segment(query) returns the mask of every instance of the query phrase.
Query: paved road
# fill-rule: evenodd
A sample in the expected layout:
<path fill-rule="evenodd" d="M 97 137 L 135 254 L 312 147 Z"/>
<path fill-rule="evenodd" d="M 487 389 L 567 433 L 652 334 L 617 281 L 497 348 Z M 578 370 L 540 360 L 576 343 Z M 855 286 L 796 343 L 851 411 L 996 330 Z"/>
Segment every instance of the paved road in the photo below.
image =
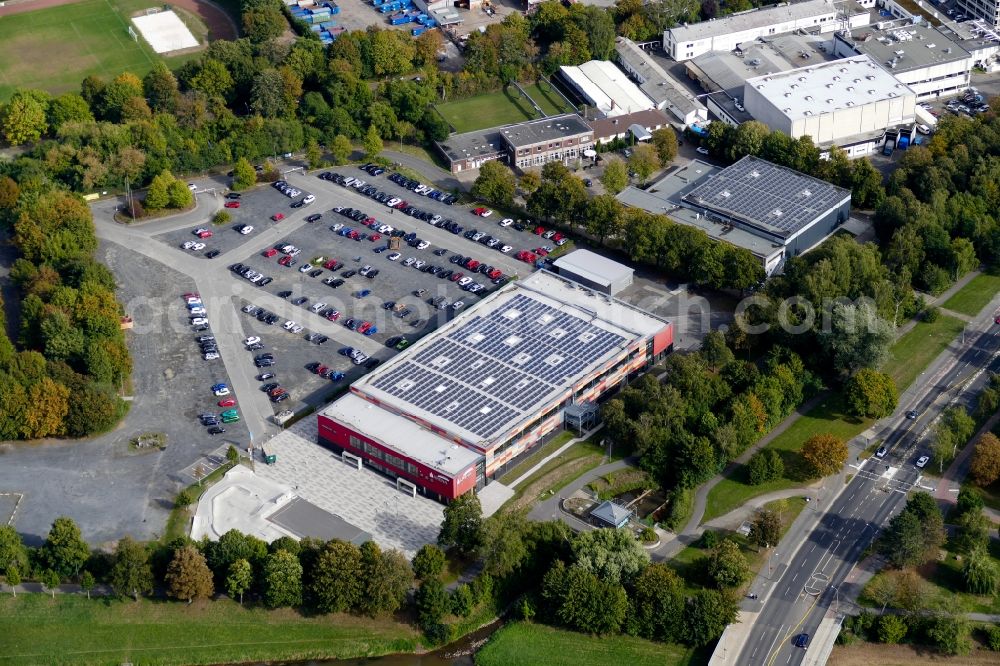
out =
<path fill-rule="evenodd" d="M 813 636 L 827 612 L 838 610 L 840 598 L 851 599 L 860 591 L 845 582 L 865 548 L 872 542 L 890 518 L 904 506 L 907 492 L 914 489 L 934 490 L 914 465 L 915 457 L 928 451 L 927 435 L 943 408 L 955 402 L 969 404 L 987 377 L 987 371 L 1000 369 L 998 358 L 1000 343 L 991 311 L 976 318 L 966 333 L 938 358 L 904 396 L 897 412 L 877 436 L 882 438 L 890 453 L 883 459 L 872 458 L 852 464 L 854 476 L 838 494 L 826 500 L 827 508 L 817 506 L 816 520 L 804 522 L 797 532 L 787 535 L 780 550 L 789 550 L 775 558 L 772 572 L 758 580 L 754 589 L 761 600 L 744 602 L 744 610 L 749 611 L 737 633 L 742 634 L 742 641 L 722 641 L 712 661 L 722 660 L 728 650 L 735 663 L 748 665 L 799 664 L 806 658 L 806 651 L 790 645 L 794 636 L 805 632 Z M 921 415 L 915 420 L 908 420 L 901 415 L 912 408 Z"/>

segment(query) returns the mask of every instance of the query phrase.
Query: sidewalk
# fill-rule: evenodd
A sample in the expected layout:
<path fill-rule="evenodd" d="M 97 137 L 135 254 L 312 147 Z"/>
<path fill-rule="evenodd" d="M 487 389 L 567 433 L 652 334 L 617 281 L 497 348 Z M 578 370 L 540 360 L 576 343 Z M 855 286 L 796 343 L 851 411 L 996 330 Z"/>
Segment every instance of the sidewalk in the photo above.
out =
<path fill-rule="evenodd" d="M 506 485 L 510 488 L 515 488 L 521 483 L 541 469 L 546 464 L 551 460 L 558 456 L 575 444 L 588 439 L 603 428 L 603 423 L 580 436 L 572 439 L 552 453 L 548 455 L 516 479 Z"/>

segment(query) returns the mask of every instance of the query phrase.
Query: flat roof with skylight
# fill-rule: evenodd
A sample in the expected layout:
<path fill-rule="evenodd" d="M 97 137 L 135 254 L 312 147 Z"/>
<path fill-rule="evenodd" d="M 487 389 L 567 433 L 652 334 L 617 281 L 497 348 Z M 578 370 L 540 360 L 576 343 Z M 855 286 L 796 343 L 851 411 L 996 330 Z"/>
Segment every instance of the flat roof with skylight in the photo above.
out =
<path fill-rule="evenodd" d="M 901 25 L 897 23 L 880 31 L 875 25 L 856 29 L 849 34 L 853 48 L 860 53 L 870 56 L 873 60 L 895 73 L 901 73 L 932 66 L 969 59 L 971 55 L 968 51 L 937 29 L 923 24 L 909 24 Z M 844 39 L 843 35 L 839 35 L 838 39 Z"/>
<path fill-rule="evenodd" d="M 575 136 L 583 134 L 592 133 L 591 127 L 581 118 L 575 114 L 563 114 L 500 128 L 500 134 L 514 148 L 522 147 Z"/>
<path fill-rule="evenodd" d="M 541 270 L 508 286 L 448 323 L 352 386 L 352 391 L 417 418 L 484 450 L 498 437 L 535 416 L 582 379 L 618 355 L 633 342 L 654 335 L 669 325 L 664 319 Z M 371 432 L 366 418 L 363 423 L 354 423 L 363 432 Z M 394 436 L 389 442 L 394 446 L 402 440 Z M 442 438 L 425 430 L 432 438 Z"/>
<path fill-rule="evenodd" d="M 707 209 L 748 225 L 780 239 L 787 239 L 851 199 L 850 191 L 785 167 L 779 166 L 753 156 L 747 156 L 708 178 L 683 196 L 683 201 L 690 206 Z"/>
<path fill-rule="evenodd" d="M 912 90 L 878 65 L 867 54 L 747 79 L 745 86 L 754 88 L 759 94 L 782 112 L 785 117 L 794 120 L 850 107 L 856 107 L 875 102 L 914 94 Z"/>

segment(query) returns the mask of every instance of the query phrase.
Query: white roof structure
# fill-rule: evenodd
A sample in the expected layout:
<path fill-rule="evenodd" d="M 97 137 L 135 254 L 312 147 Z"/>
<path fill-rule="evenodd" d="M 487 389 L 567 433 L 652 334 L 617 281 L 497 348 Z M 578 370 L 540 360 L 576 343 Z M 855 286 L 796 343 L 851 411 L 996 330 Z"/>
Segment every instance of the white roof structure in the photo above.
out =
<path fill-rule="evenodd" d="M 471 308 L 353 384 L 352 393 L 329 406 L 324 414 L 422 461 L 429 460 L 444 471 L 462 468 L 456 456 L 465 452 L 448 448 L 454 462 L 441 457 L 442 442 L 452 445 L 457 439 L 485 452 L 493 442 L 534 419 L 541 410 L 563 398 L 581 379 L 594 372 L 634 341 L 654 335 L 667 326 L 668 322 L 644 311 L 546 271 L 538 271 L 523 280 L 515 281 Z"/>
<path fill-rule="evenodd" d="M 756 90 L 792 121 L 806 117 L 914 94 L 912 90 L 874 62 L 867 55 L 863 55 L 748 79 L 745 86 Z"/>
<path fill-rule="evenodd" d="M 553 263 L 558 270 L 566 270 L 586 279 L 593 284 L 608 286 L 623 279 L 630 279 L 634 272 L 632 268 L 586 249 L 578 249 L 558 259 Z"/>
<path fill-rule="evenodd" d="M 452 476 L 459 473 L 481 457 L 479 453 L 451 442 L 410 420 L 379 407 L 353 392 L 349 392 L 323 409 L 323 414 L 397 450 L 407 456 L 439 471 Z"/>
<path fill-rule="evenodd" d="M 737 33 L 792 21 L 797 21 L 835 12 L 836 10 L 831 0 L 808 0 L 804 2 L 787 3 L 777 6 L 758 9 L 711 20 L 674 27 L 669 29 L 677 42 L 695 41 L 729 33 Z"/>
<path fill-rule="evenodd" d="M 612 117 L 655 108 L 653 101 L 643 93 L 627 75 L 612 63 L 608 61 L 591 60 L 578 66 L 564 66 L 560 68 L 563 75 L 588 101 L 594 107 L 607 116 Z"/>

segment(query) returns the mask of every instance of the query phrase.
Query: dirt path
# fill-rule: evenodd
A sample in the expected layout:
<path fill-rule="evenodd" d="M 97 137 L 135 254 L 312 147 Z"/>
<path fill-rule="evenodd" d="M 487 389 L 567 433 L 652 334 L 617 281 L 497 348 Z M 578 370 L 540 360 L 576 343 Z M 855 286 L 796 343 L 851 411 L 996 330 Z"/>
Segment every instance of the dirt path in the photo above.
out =
<path fill-rule="evenodd" d="M 217 5 L 207 0 L 171 0 L 172 4 L 194 14 L 208 26 L 209 40 L 225 39 L 230 40 L 237 39 L 239 35 L 239 30 L 237 25 L 230 15 Z M 79 0 L 7 0 L 0 9 L 0 16 L 11 15 L 75 3 Z"/>
<path fill-rule="evenodd" d="M 970 655 L 947 657 L 927 650 L 901 645 L 883 645 L 868 643 L 859 643 L 851 646 L 836 646 L 830 656 L 827 666 L 870 666 L 875 663 L 881 666 L 923 666 L 937 664 L 944 666 L 983 666 L 997 664 L 997 654 L 982 649 L 973 651 Z"/>

